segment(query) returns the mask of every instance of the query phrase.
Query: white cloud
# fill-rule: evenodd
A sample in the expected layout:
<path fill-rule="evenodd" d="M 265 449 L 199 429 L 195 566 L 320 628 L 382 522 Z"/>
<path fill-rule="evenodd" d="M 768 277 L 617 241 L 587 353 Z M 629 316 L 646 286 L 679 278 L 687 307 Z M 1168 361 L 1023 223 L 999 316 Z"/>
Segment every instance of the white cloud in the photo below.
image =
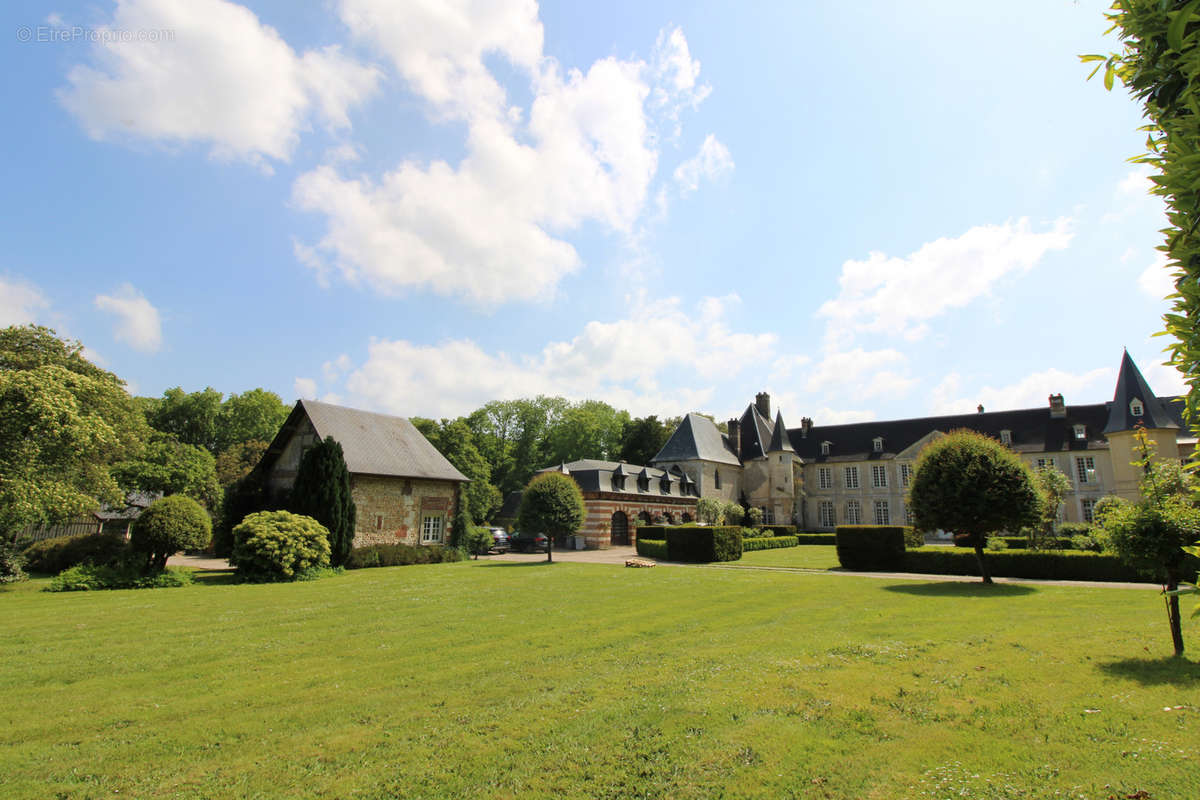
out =
<path fill-rule="evenodd" d="M 847 351 L 826 353 L 819 362 L 808 374 L 806 388 L 811 392 L 820 392 L 830 395 L 862 399 L 879 396 L 898 396 L 904 394 L 916 384 L 916 380 L 907 375 L 907 356 L 893 348 L 869 351 L 860 348 L 855 348 Z"/>
<path fill-rule="evenodd" d="M 655 116 L 648 98 L 653 91 L 672 101 L 698 102 L 694 71 L 681 31 L 659 39 L 673 52 L 656 71 L 641 60 L 599 59 L 586 70 L 564 70 L 542 52 L 542 29 L 535 2 L 419 2 L 402 9 L 381 0 L 345 0 L 341 14 L 349 29 L 388 57 L 436 120 L 455 119 L 467 122 L 466 154 L 460 163 L 405 161 L 381 176 L 344 175 L 328 163 L 297 178 L 292 191 L 297 207 L 325 215 L 328 226 L 321 240 L 296 253 L 306 264 L 387 293 L 425 287 L 441 294 L 463 296 L 480 305 L 551 297 L 558 281 L 581 266 L 580 256 L 563 235 L 590 221 L 630 239 L 644 210 L 658 163 L 656 127 L 676 107 L 665 101 Z M 490 55 L 503 56 L 528 83 L 534 97 L 528 110 L 510 106 L 505 91 L 483 60 Z"/>
<path fill-rule="evenodd" d="M 1151 193 L 1154 185 L 1150 178 L 1153 172 L 1150 166 L 1142 164 L 1132 169 L 1118 182 L 1113 192 L 1112 208 L 1101 216 L 1101 223 L 1107 225 L 1124 221 L 1138 214 L 1143 210 L 1154 209 L 1161 211 L 1163 207 L 1162 200 Z"/>
<path fill-rule="evenodd" d="M 1150 387 L 1157 396 L 1162 397 L 1174 396 L 1188 394 L 1188 389 L 1184 375 L 1174 367 L 1157 359 L 1139 366 Z"/>
<path fill-rule="evenodd" d="M 1138 277 L 1138 286 L 1143 293 L 1156 300 L 1162 300 L 1176 291 L 1174 270 L 1168 269 L 1168 259 L 1165 253 L 1158 253 L 1155 258 Z"/>
<path fill-rule="evenodd" d="M 249 9 L 226 0 L 121 0 L 106 30 L 160 32 L 164 35 L 126 42 L 119 35 L 105 38 L 93 47 L 91 64 L 74 66 L 67 75 L 68 85 L 58 90 L 58 99 L 96 139 L 130 136 L 171 143 L 208 142 L 215 157 L 245 159 L 265 165 L 264 158 L 287 160 L 312 117 L 333 128 L 348 126 L 348 110 L 374 93 L 381 73 L 344 56 L 336 45 L 298 55 L 271 26 L 263 24 Z"/>
<path fill-rule="evenodd" d="M 942 238 L 925 244 L 904 259 L 873 251 L 865 261 L 848 260 L 843 264 L 838 297 L 823 304 L 818 313 L 830 320 L 827 341 L 848 342 L 857 331 L 902 335 L 913 341 L 928 333 L 928 321 L 954 308 L 962 308 L 989 291 L 995 283 L 1009 274 L 1025 272 L 1037 264 L 1048 251 L 1065 249 L 1072 239 L 1068 220 L 1060 219 L 1046 232 L 1034 232 L 1026 218 L 1000 225 L 976 226 L 954 239 Z"/>
<path fill-rule="evenodd" d="M 641 295 L 630 299 L 631 311 L 626 318 L 610 322 L 591 321 L 572 339 L 547 343 L 537 355 L 515 357 L 503 352 L 490 352 L 474 341 L 460 338 L 428 346 L 404 340 L 373 340 L 366 362 L 348 374 L 344 387 L 363 405 L 405 415 L 450 416 L 467 413 L 488 401 L 545 394 L 560 395 L 574 399 L 598 398 L 636 414 L 675 414 L 706 407 L 717 384 L 738 374 L 749 364 L 760 364 L 773 358 L 776 342 L 774 334 L 733 333 L 724 320 L 728 306 L 737 298 L 705 299 L 695 312 L 683 308 L 677 298 L 652 301 Z"/>
<path fill-rule="evenodd" d="M 932 406 L 931 413 L 936 415 L 970 413 L 975 411 L 981 403 L 988 412 L 1047 406 L 1050 394 L 1063 393 L 1066 404 L 1100 402 L 1111 397 L 1116 378 L 1116 370 L 1112 368 L 1100 368 L 1082 373 L 1072 373 L 1052 368 L 1044 371 L 1033 373 L 1010 385 L 996 388 L 989 386 L 964 388 L 964 379 L 956 372 L 949 373 L 931 392 Z M 973 388 L 973 394 L 966 394 Z"/>
<path fill-rule="evenodd" d="M 654 106 L 662 110 L 666 119 L 672 124 L 671 137 L 677 139 L 682 131 L 679 122 L 680 112 L 686 108 L 696 109 L 711 92 L 711 87 L 697 82 L 701 67 L 700 63 L 692 58 L 689 47 L 682 29 L 676 27 L 670 30 L 661 30 L 657 38 L 652 58 L 652 68 L 657 85 L 653 91 L 651 100 Z"/>
<path fill-rule="evenodd" d="M 302 377 L 297 377 L 294 381 L 294 389 L 297 395 L 301 399 L 315 399 L 318 394 L 317 384 L 314 379 Z"/>
<path fill-rule="evenodd" d="M 162 335 L 159 311 L 135 288 L 129 284 L 125 284 L 111 295 L 98 295 L 94 301 L 97 308 L 116 315 L 117 319 L 114 329 L 114 335 L 117 340 L 125 342 L 135 349 L 147 353 L 157 352 L 162 347 Z"/>
<path fill-rule="evenodd" d="M 728 149 L 712 134 L 708 134 L 696 155 L 679 165 L 674 172 L 674 177 L 684 195 L 696 191 L 702 179 L 707 180 L 714 180 L 733 171 L 734 163 Z"/>
<path fill-rule="evenodd" d="M 35 322 L 39 311 L 49 307 L 48 301 L 37 287 L 19 278 L 7 278 L 0 275 L 0 327 L 29 324 Z"/>

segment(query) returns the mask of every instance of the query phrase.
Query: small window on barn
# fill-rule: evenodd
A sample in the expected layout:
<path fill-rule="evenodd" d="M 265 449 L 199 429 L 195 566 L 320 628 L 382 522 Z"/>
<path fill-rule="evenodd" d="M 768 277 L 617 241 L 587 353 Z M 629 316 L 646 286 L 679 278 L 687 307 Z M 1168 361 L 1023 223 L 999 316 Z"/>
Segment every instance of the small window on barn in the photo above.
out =
<path fill-rule="evenodd" d="M 721 478 L 719 470 L 715 470 L 714 475 L 714 483 L 717 490 L 721 489 Z"/>
<path fill-rule="evenodd" d="M 383 514 L 375 514 L 375 531 L 383 531 Z"/>
<path fill-rule="evenodd" d="M 402 491 L 403 495 L 408 496 L 412 494 L 412 482 L 408 479 L 404 479 L 402 486 Z"/>

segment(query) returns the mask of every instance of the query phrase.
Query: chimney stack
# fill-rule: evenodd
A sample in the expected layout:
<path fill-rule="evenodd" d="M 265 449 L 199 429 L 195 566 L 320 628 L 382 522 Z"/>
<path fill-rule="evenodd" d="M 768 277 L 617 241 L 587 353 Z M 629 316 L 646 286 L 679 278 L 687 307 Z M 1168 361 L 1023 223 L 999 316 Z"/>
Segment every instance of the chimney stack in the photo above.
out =
<path fill-rule="evenodd" d="M 763 417 L 769 420 L 771 419 L 770 408 L 770 398 L 768 392 L 761 392 L 756 395 L 755 404 L 758 411 Z"/>
<path fill-rule="evenodd" d="M 985 410 L 984 406 L 980 403 L 977 407 L 977 412 L 982 414 Z"/>
<path fill-rule="evenodd" d="M 802 417 L 801 422 L 801 434 L 802 438 L 806 438 L 811 430 L 813 423 L 811 418 L 806 417 Z"/>
<path fill-rule="evenodd" d="M 730 419 L 727 424 L 729 442 L 734 453 L 740 458 L 741 456 L 740 423 L 738 419 Z"/>
<path fill-rule="evenodd" d="M 1049 395 L 1049 400 L 1050 414 L 1051 418 L 1063 418 L 1066 416 L 1064 399 L 1062 393 Z"/>

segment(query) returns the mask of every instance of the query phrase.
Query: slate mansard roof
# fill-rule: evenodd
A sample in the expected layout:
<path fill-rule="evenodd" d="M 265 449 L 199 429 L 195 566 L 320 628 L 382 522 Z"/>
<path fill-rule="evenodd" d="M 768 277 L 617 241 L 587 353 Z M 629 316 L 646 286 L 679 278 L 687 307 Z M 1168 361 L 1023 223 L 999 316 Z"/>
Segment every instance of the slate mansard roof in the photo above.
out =
<path fill-rule="evenodd" d="M 544 469 L 538 472 L 561 472 L 573 478 L 583 492 L 606 492 L 631 495 L 692 498 L 699 497 L 696 485 L 680 471 L 666 471 L 655 468 L 616 462 L 584 459 Z M 669 481 L 669 491 L 662 491 L 662 483 Z"/>
<path fill-rule="evenodd" d="M 269 467 L 282 453 L 288 442 L 306 416 L 322 441 L 330 436 L 342 446 L 349 473 L 379 476 L 436 479 L 463 482 L 470 480 L 460 472 L 405 418 L 352 409 L 311 400 L 299 400 L 265 454 L 259 467 Z"/>
<path fill-rule="evenodd" d="M 709 418 L 690 412 L 684 418 L 660 451 L 651 459 L 652 463 L 679 461 L 699 460 L 741 466 L 741 461 L 731 448 L 727 439 Z"/>

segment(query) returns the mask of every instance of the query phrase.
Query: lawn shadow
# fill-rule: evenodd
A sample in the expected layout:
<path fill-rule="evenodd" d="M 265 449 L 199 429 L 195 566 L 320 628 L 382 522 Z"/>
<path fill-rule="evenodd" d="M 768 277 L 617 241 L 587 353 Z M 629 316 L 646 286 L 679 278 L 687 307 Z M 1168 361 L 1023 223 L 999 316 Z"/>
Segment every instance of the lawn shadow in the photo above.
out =
<path fill-rule="evenodd" d="M 236 571 L 232 570 L 197 570 L 193 571 L 193 583 L 207 586 L 228 585 L 238 584 L 242 582 L 238 577 Z"/>
<path fill-rule="evenodd" d="M 565 562 L 548 562 L 544 560 L 532 561 L 497 561 L 487 560 L 489 561 L 477 562 L 478 566 L 491 568 L 494 567 L 520 567 L 543 566 L 552 565 Z"/>
<path fill-rule="evenodd" d="M 1110 676 L 1131 679 L 1145 686 L 1170 685 L 1181 687 L 1191 687 L 1200 685 L 1200 663 L 1171 656 L 1157 658 L 1144 658 L 1134 657 L 1098 664 L 1099 669 Z"/>
<path fill-rule="evenodd" d="M 1004 583 L 985 584 L 980 581 L 967 582 L 955 581 L 939 581 L 927 583 L 891 585 L 883 587 L 886 591 L 922 596 L 941 597 L 1010 597 L 1024 595 L 1036 592 L 1036 588 L 1027 585 Z"/>

